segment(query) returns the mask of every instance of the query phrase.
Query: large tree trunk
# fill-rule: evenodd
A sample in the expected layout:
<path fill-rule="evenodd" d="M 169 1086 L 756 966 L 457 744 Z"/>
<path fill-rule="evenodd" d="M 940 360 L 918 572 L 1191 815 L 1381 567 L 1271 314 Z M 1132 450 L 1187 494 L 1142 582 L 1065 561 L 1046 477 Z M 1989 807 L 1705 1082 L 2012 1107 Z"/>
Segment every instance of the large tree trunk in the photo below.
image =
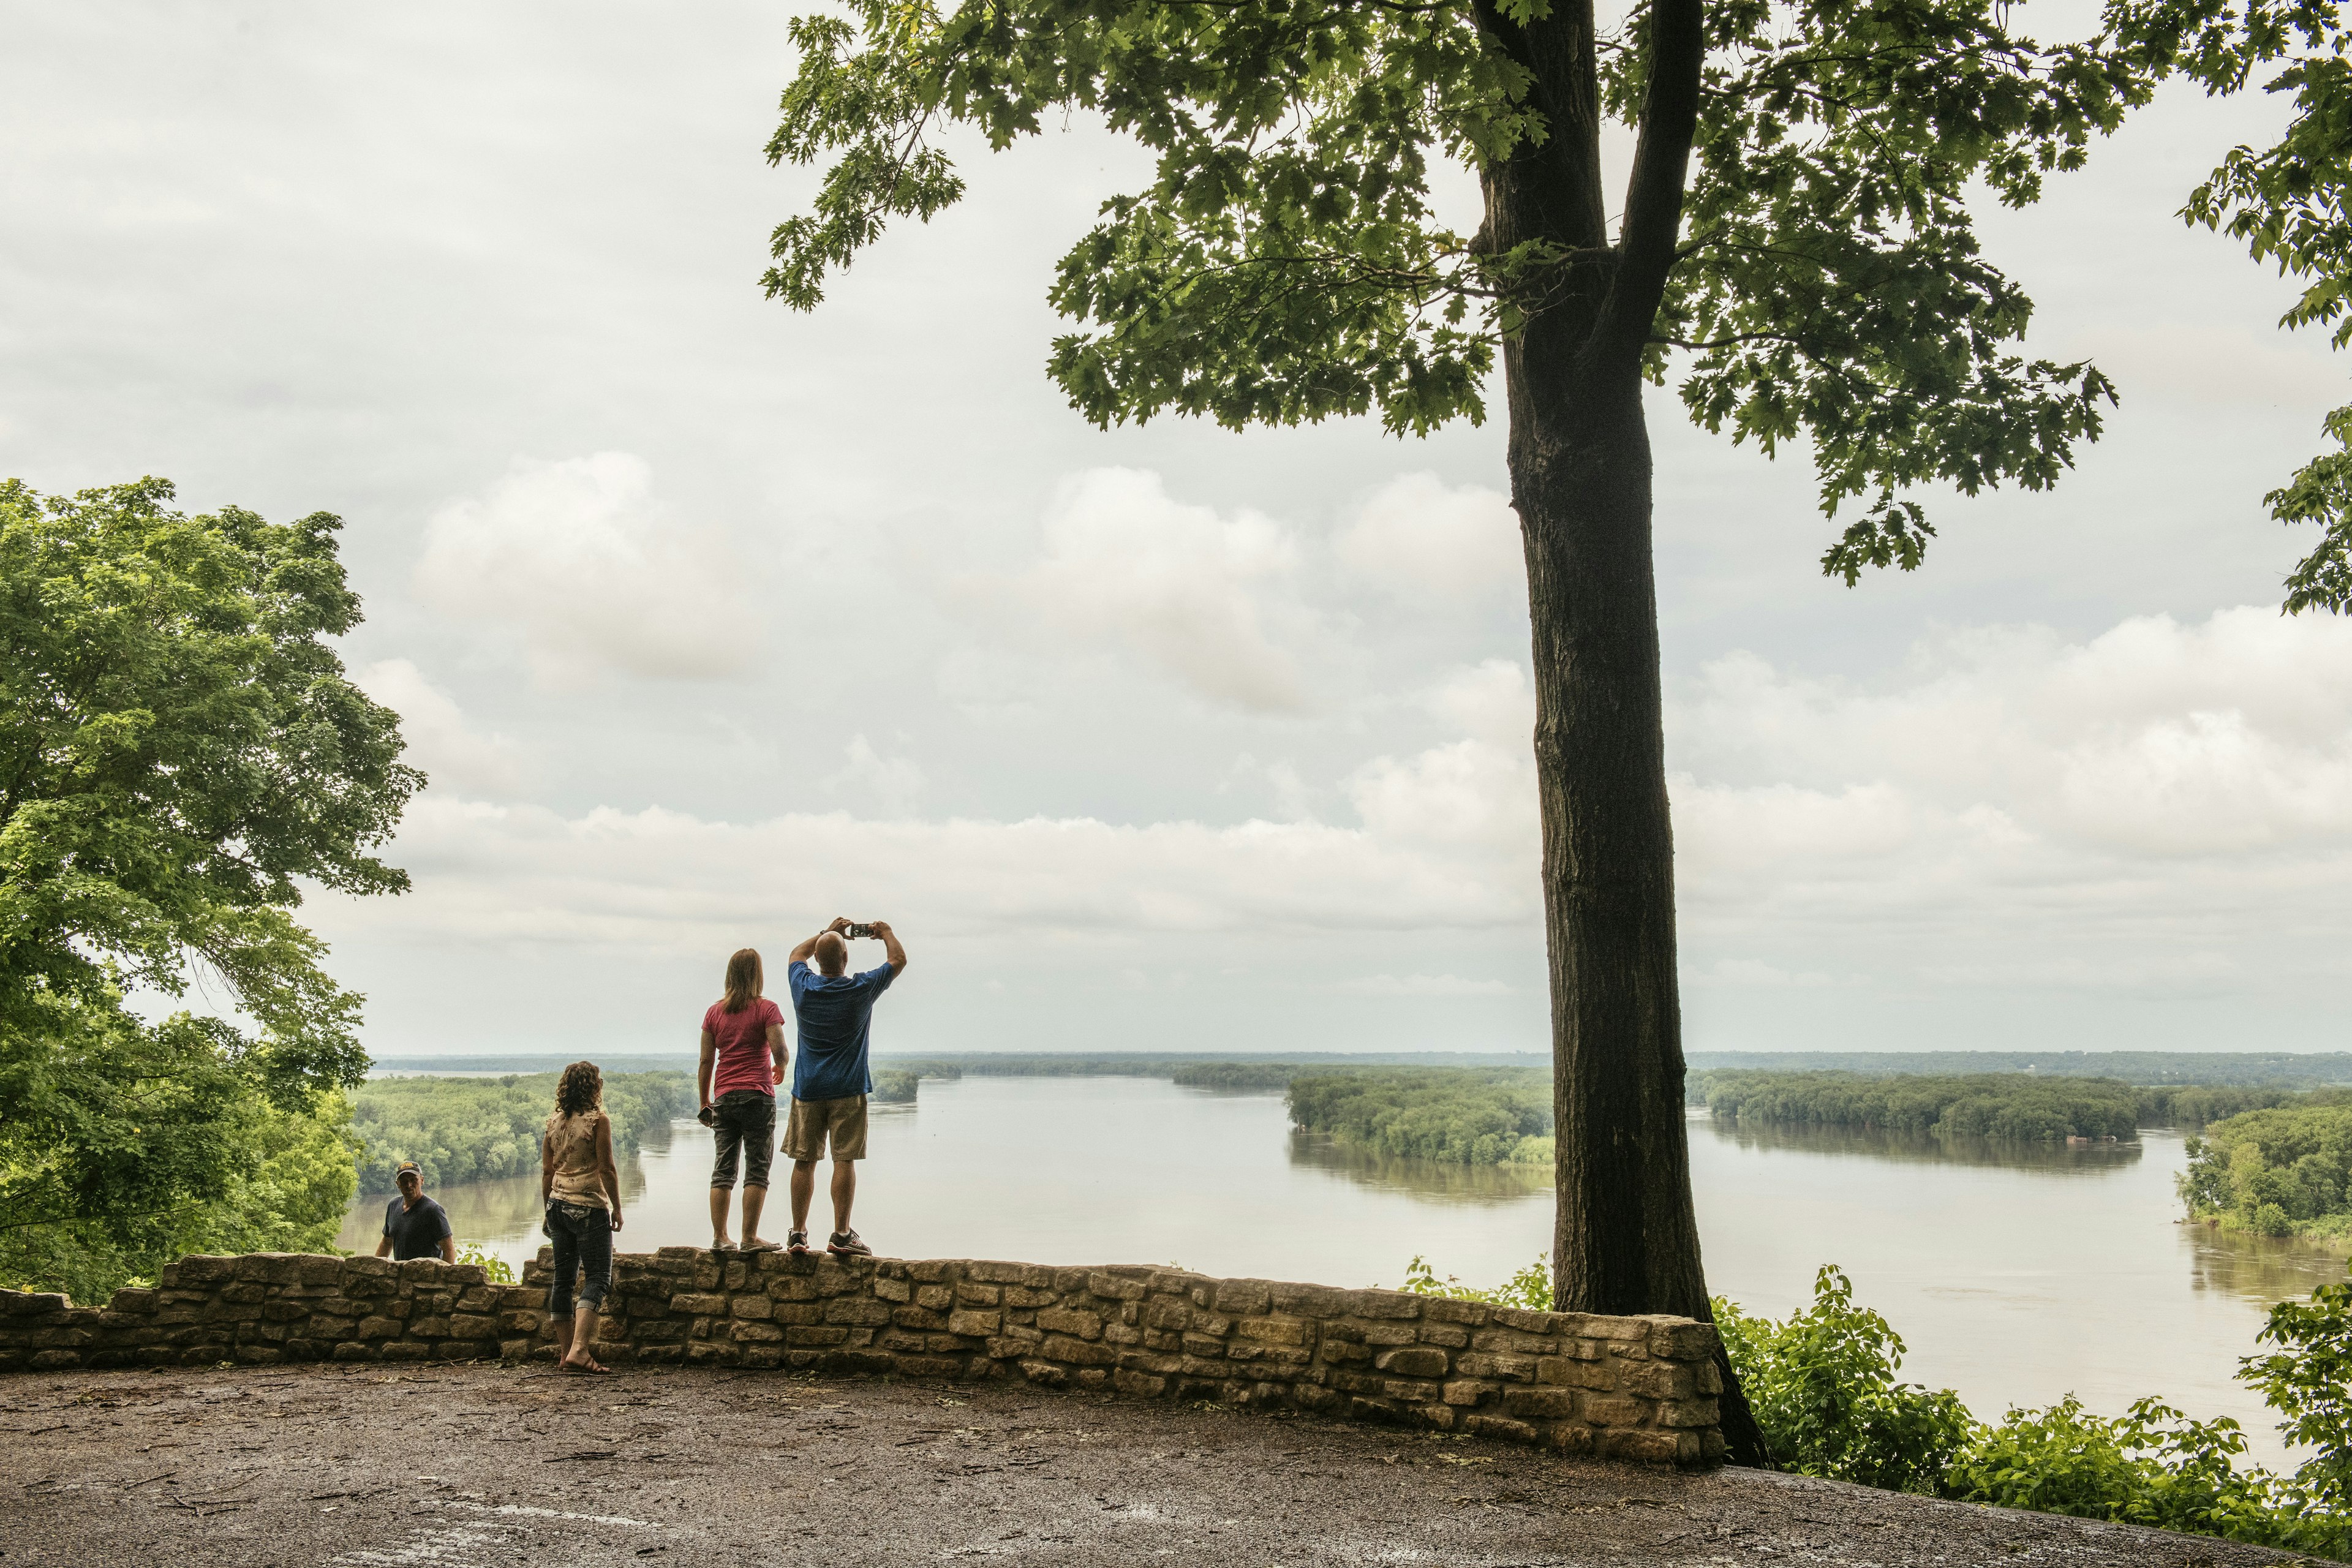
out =
<path fill-rule="evenodd" d="M 1538 328 L 1507 346 L 1513 500 L 1522 521 L 1528 568 L 1537 709 L 1536 737 L 1554 1061 L 1558 1202 L 1552 1269 L 1555 1310 L 1619 1314 L 1672 1313 L 1712 1322 L 1689 1177 L 1676 963 L 1672 837 L 1664 768 L 1661 680 L 1652 542 L 1652 468 L 1638 375 L 1544 358 L 1549 334 Z M 1727 1357 L 1718 1352 L 1725 1433 L 1735 1462 L 1767 1465 L 1770 1460 Z"/>

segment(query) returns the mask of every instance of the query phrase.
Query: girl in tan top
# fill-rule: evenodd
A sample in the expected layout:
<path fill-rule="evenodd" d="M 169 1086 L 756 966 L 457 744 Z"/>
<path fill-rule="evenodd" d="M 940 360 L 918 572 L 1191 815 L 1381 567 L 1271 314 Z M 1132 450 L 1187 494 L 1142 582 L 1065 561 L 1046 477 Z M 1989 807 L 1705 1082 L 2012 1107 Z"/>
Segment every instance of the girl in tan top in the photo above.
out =
<path fill-rule="evenodd" d="M 542 1140 L 542 1195 L 546 1216 L 544 1230 L 553 1243 L 553 1273 L 547 1306 L 553 1321 L 559 1365 L 564 1372 L 586 1373 L 608 1371 L 592 1356 L 598 1310 L 610 1288 L 614 1234 L 622 1228 L 622 1205 L 609 1120 L 601 1107 L 602 1073 L 593 1064 L 583 1060 L 565 1068 L 559 1083 L 555 1110 L 547 1121 Z M 574 1274 L 584 1275 L 574 1308 Z"/>

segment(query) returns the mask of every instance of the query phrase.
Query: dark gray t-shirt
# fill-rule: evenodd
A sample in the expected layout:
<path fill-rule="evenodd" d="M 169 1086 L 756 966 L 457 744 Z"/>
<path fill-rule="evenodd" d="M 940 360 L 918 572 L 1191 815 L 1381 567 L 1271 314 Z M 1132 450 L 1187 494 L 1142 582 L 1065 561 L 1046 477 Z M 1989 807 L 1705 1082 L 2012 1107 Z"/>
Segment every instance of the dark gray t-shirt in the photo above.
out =
<path fill-rule="evenodd" d="M 453 1235 L 452 1226 L 442 1206 L 429 1197 L 421 1197 L 413 1208 L 407 1207 L 404 1199 L 395 1195 L 387 1206 L 383 1235 L 393 1239 L 394 1259 L 441 1257 L 440 1241 Z"/>

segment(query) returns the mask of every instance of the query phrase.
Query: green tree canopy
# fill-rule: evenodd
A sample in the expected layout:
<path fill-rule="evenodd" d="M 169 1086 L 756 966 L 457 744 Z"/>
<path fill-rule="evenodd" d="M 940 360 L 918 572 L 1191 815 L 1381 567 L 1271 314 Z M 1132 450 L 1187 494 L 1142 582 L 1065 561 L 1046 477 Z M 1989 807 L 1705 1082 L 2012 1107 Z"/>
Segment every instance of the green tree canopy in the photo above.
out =
<path fill-rule="evenodd" d="M 351 1194 L 350 1110 L 338 1096 L 366 1067 L 355 1033 L 361 1001 L 326 975 L 323 944 L 292 917 L 305 882 L 358 894 L 399 892 L 407 878 L 366 852 L 388 837 L 423 775 L 402 763 L 397 717 L 352 687 L 329 642 L 362 618 L 335 552 L 336 519 L 322 512 L 280 526 L 237 508 L 192 518 L 169 510 L 171 484 L 152 479 L 61 498 L 0 482 L 0 1279 L 58 1278 L 58 1259 L 100 1253 L 122 1278 L 226 1226 L 249 1241 L 310 1232 Z M 194 982 L 235 1016 L 155 1014 Z"/>

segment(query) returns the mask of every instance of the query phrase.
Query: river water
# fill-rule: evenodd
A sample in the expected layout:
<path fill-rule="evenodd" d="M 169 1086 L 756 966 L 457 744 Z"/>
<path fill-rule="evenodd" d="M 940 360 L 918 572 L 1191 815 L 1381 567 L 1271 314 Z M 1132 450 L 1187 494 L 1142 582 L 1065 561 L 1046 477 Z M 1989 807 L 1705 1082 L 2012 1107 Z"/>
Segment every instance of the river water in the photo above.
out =
<path fill-rule="evenodd" d="M 1906 1378 L 1956 1389 L 1981 1417 L 2074 1394 L 2105 1414 L 2152 1394 L 2198 1416 L 2236 1416 L 2259 1457 L 2276 1460 L 2272 1414 L 2231 1377 L 2273 1301 L 2345 1277 L 2344 1254 L 2181 1226 L 2172 1182 L 2186 1162 L 2179 1134 L 2149 1131 L 2137 1143 L 2083 1148 L 1998 1146 L 1825 1131 L 1738 1131 L 1696 1116 L 1689 1123 L 1694 1184 L 1710 1287 L 1752 1310 L 1780 1316 L 1809 1299 L 1816 1268 L 1835 1262 L 1906 1342 Z M 1357 1155 L 1289 1128 L 1281 1095 L 1196 1090 L 1146 1078 L 975 1078 L 924 1082 L 919 1106 L 876 1108 L 853 1223 L 886 1256 L 1008 1258 L 1045 1263 L 1167 1262 L 1208 1273 L 1359 1286 L 1398 1283 L 1414 1255 L 1473 1285 L 1495 1285 L 1549 1247 L 1552 1212 L 1549 1169 L 1469 1169 Z M 653 1137 L 624 1173 L 625 1250 L 708 1242 L 709 1131 L 684 1120 Z M 460 1235 L 520 1265 L 541 1246 L 536 1176 L 436 1189 Z M 362 1198 L 346 1226 L 343 1247 L 372 1249 L 385 1200 Z M 783 1165 L 779 1160 L 768 1233 L 781 1240 L 787 1222 Z M 830 1224 L 821 1183 L 813 1229 Z"/>

